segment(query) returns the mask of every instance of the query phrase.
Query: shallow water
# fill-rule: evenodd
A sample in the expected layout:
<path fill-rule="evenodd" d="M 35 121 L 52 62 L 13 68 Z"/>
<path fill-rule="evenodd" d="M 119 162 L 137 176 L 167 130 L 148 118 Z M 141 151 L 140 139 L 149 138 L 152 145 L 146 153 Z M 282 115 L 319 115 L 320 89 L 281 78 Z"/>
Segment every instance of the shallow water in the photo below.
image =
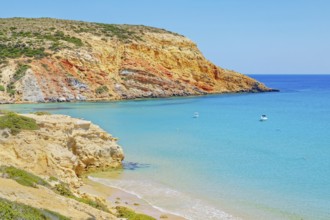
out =
<path fill-rule="evenodd" d="M 127 162 L 133 162 L 137 166 L 129 167 L 117 179 L 96 179 L 99 181 L 135 194 L 147 201 L 155 207 L 193 219 L 233 219 L 237 217 L 244 219 L 330 219 L 330 85 L 330 76 L 307 76 L 255 75 L 255 77 L 271 87 L 281 89 L 281 93 L 269 93 L 209 96 L 100 103 L 64 103 L 25 105 L 0 105 L 1 109 L 9 109 L 21 112 L 46 111 L 84 118 L 92 121 L 117 137 L 125 152 Z M 269 119 L 263 123 L 259 121 L 261 114 L 266 114 Z M 199 112 L 199 118 L 193 118 L 194 112 Z"/>

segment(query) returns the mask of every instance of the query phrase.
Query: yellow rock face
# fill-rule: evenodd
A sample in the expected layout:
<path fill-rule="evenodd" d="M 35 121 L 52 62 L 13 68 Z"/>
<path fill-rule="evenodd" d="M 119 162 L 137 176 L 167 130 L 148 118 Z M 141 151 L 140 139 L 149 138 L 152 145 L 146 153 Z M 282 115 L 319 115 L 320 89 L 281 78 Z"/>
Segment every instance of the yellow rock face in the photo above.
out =
<path fill-rule="evenodd" d="M 40 128 L 39 130 L 29 131 L 22 131 L 15 136 L 11 136 L 6 130 L 0 130 L 0 165 L 10 165 L 27 170 L 41 176 L 53 176 L 75 187 L 79 186 L 81 183 L 77 177 L 88 170 L 103 169 L 113 167 L 120 167 L 124 156 L 122 148 L 116 143 L 116 139 L 114 138 L 97 126 L 88 121 L 77 119 L 62 115 L 46 115 L 40 116 L 29 114 L 28 117 L 35 119 Z"/>
<path fill-rule="evenodd" d="M 207 60 L 192 41 L 183 36 L 160 29 L 141 26 L 115 25 L 109 25 L 90 23 L 48 19 L 1 19 L 9 28 L 1 30 L 8 36 L 18 36 L 19 41 L 26 47 L 39 48 L 41 39 L 46 54 L 43 58 L 37 57 L 28 57 L 24 54 L 18 58 L 10 59 L 0 66 L 3 75 L 1 83 L 6 87 L 12 82 L 15 86 L 16 92 L 10 95 L 6 92 L 0 92 L 0 101 L 25 102 L 69 101 L 74 100 L 105 100 L 176 96 L 197 95 L 212 93 L 261 92 L 270 90 L 260 83 L 244 75 L 218 67 Z M 13 80 L 16 71 L 21 63 L 29 64 L 29 69 L 25 75 L 17 81 Z M 41 29 L 42 25 L 50 27 L 48 29 Z M 12 29 L 10 25 L 16 25 L 17 29 Z M 39 31 L 37 35 L 32 31 Z M 5 43 L 10 48 L 11 44 Z"/>

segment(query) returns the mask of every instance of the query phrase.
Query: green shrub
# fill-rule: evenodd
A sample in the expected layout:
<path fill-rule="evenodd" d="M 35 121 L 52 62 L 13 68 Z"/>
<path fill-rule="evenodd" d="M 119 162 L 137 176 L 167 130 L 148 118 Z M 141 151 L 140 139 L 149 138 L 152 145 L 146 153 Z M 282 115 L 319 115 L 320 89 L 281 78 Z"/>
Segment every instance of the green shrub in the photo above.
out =
<path fill-rule="evenodd" d="M 17 81 L 22 78 L 25 74 L 28 68 L 29 70 L 30 66 L 23 64 L 25 65 L 20 64 L 17 69 L 13 76 L 14 80 Z"/>
<path fill-rule="evenodd" d="M 16 168 L 12 166 L 6 167 L 8 166 L 1 166 L 0 169 L 0 171 L 4 174 L 8 176 L 8 178 L 15 180 L 18 183 L 22 185 L 31 187 L 35 187 L 38 185 L 49 186 L 49 185 L 46 181 L 35 175 L 23 170 Z"/>
<path fill-rule="evenodd" d="M 62 46 L 59 42 L 55 41 L 57 42 L 53 42 L 52 46 L 49 47 L 50 50 L 55 51 L 59 51 L 57 50 L 61 49 Z"/>
<path fill-rule="evenodd" d="M 39 127 L 34 119 L 19 115 L 15 113 L 11 112 L 7 113 L 3 116 L 0 117 L 0 129 L 8 128 L 11 130 L 11 134 L 15 135 L 19 133 L 22 130 L 35 130 L 39 129 Z"/>
<path fill-rule="evenodd" d="M 101 201 L 89 199 L 90 198 L 80 198 L 75 196 L 70 190 L 67 186 L 67 185 L 63 183 L 58 183 L 60 184 L 57 184 L 51 189 L 55 192 L 60 195 L 76 200 L 76 201 L 84 203 L 95 208 L 106 212 L 110 212 L 106 205 L 101 202 Z"/>
<path fill-rule="evenodd" d="M 39 209 L 19 203 L 10 201 L 2 198 L 0 198 L 0 219 L 5 220 L 37 220 L 68 220 L 70 219 L 58 213 L 44 209 Z"/>
<path fill-rule="evenodd" d="M 83 46 L 83 44 L 81 40 L 81 39 L 74 37 L 68 36 L 66 36 L 60 39 L 71 43 L 72 43 L 76 46 L 79 47 Z"/>
<path fill-rule="evenodd" d="M 72 43 L 76 46 L 79 47 L 83 46 L 81 39 L 71 36 L 67 35 L 63 35 L 65 34 L 61 31 L 57 31 L 56 33 L 52 35 L 53 34 L 38 34 L 36 37 L 39 39 L 53 41 L 54 43 L 50 49 L 54 50 L 60 48 L 60 45 L 59 40 L 62 40 L 67 42 Z"/>
<path fill-rule="evenodd" d="M 73 194 L 67 186 L 63 183 L 58 183 L 60 184 L 57 184 L 51 189 L 55 192 L 60 195 L 71 198 L 75 198 L 74 194 Z"/>
<path fill-rule="evenodd" d="M 2 60 L 8 58 L 18 58 L 24 56 L 24 55 L 28 57 L 42 58 L 48 55 L 44 52 L 44 48 L 40 48 L 24 47 L 17 47 L 16 45 L 12 45 L 0 44 L 0 60 Z"/>
<path fill-rule="evenodd" d="M 44 69 L 48 71 L 49 71 L 48 65 L 43 63 L 41 64 Z"/>
<path fill-rule="evenodd" d="M 32 113 L 39 116 L 46 115 L 51 115 L 51 113 L 43 111 L 37 111 L 39 112 L 34 112 Z"/>
<path fill-rule="evenodd" d="M 30 67 L 29 65 L 21 64 L 19 64 L 17 70 L 16 70 L 10 83 L 7 86 L 7 90 L 6 88 L 7 93 L 11 96 L 14 96 L 16 92 L 14 83 L 19 80 L 24 76 L 26 72 Z M 4 91 L 5 90 L 0 90 L 0 91 Z M 1 48 L 1 44 L 0 46 Z"/>
<path fill-rule="evenodd" d="M 130 40 L 138 37 L 135 32 L 131 31 L 126 28 L 125 27 L 111 24 L 95 23 L 98 26 L 102 33 L 109 37 L 111 37 L 115 36 L 121 41 L 125 41 L 130 42 Z"/>
<path fill-rule="evenodd" d="M 5 87 L 2 85 L 0 85 L 0 91 L 5 91 Z"/>
<path fill-rule="evenodd" d="M 150 216 L 145 215 L 143 214 L 139 214 L 130 209 L 126 207 L 121 206 L 117 206 L 116 208 L 117 212 L 117 217 L 121 218 L 125 218 L 129 220 L 156 220 L 156 219 Z"/>
<path fill-rule="evenodd" d="M 14 89 L 8 89 L 7 87 L 7 92 L 10 96 L 14 96 L 16 92 L 16 90 Z"/>
<path fill-rule="evenodd" d="M 55 181 L 59 181 L 56 177 L 52 176 L 50 176 L 48 180 L 52 182 Z"/>
<path fill-rule="evenodd" d="M 109 90 L 107 86 L 104 85 L 99 87 L 94 91 L 98 94 L 101 94 L 105 92 L 108 92 Z"/>
<path fill-rule="evenodd" d="M 15 180 L 17 182 L 22 185 L 32 187 L 37 187 L 37 185 L 42 185 L 47 187 L 50 188 L 56 193 L 62 196 L 70 198 L 82 203 L 84 203 L 90 206 L 95 208 L 106 212 L 110 212 L 106 205 L 100 201 L 96 199 L 97 200 L 93 200 L 89 198 L 80 198 L 76 196 L 72 193 L 67 185 L 67 184 L 60 182 L 62 183 L 57 184 L 53 187 L 51 188 L 51 187 L 48 182 L 44 180 L 39 177 L 32 174 L 26 171 L 10 166 L 0 166 L 0 173 L 1 173 L 8 178 Z M 58 181 L 58 179 L 54 177 L 50 177 L 48 181 Z M 1 203 L 0 205 L 0 219 L 4 219 L 2 218 L 1 217 Z"/>
<path fill-rule="evenodd" d="M 100 210 L 107 212 L 110 212 L 106 205 L 100 201 L 96 200 L 94 200 L 87 198 L 77 198 L 76 200 L 80 202 L 84 203 L 97 209 Z"/>

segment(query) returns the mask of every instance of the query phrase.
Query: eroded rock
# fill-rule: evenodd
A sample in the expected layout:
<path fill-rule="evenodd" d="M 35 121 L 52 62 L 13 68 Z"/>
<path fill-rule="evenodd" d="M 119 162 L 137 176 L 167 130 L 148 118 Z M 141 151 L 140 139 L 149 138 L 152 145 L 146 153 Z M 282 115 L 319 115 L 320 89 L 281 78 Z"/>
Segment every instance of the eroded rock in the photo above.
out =
<path fill-rule="evenodd" d="M 45 115 L 39 116 L 32 114 L 26 115 L 35 119 L 40 128 L 39 130 L 31 131 L 22 131 L 15 136 L 11 136 L 8 130 L 4 130 L 0 131 L 0 165 L 5 165 L 10 164 L 16 167 L 29 170 L 38 175 L 45 176 L 54 176 L 61 180 L 74 186 L 79 186 L 80 182 L 78 177 L 85 172 L 91 170 L 100 170 L 112 167 L 120 167 L 124 156 L 122 148 L 116 143 L 116 139 L 97 126 L 88 121 L 77 119 L 62 115 Z"/>

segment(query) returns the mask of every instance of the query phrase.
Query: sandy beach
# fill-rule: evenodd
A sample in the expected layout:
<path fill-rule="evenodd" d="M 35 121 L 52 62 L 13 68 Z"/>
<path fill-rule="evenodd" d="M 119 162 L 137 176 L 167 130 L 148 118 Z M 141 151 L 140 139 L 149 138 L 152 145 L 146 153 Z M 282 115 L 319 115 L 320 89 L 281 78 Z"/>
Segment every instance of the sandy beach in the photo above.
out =
<path fill-rule="evenodd" d="M 186 218 L 163 212 L 155 208 L 142 199 L 141 199 L 134 195 L 112 187 L 105 186 L 101 184 L 88 179 L 88 177 L 84 177 L 82 182 L 86 183 L 81 187 L 79 189 L 80 192 L 99 197 L 104 199 L 111 203 L 112 206 L 123 206 L 128 207 L 136 211 L 136 212 L 145 214 L 153 217 L 160 220 L 185 220 Z"/>

